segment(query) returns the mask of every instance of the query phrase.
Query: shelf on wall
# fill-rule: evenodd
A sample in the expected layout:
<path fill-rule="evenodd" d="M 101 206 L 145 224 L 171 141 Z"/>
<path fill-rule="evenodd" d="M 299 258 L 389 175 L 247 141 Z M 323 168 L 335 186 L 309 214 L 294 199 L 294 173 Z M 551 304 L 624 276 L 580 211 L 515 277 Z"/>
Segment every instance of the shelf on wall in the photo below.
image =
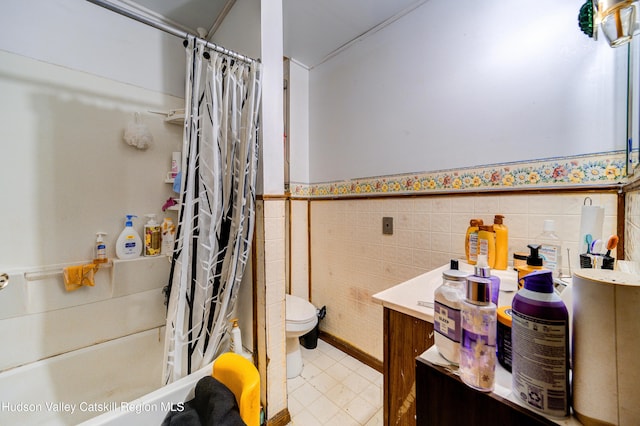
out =
<path fill-rule="evenodd" d="M 185 114 L 183 112 L 181 113 L 177 113 L 171 114 L 171 112 L 170 112 L 165 119 L 165 122 L 172 124 L 184 125 Z"/>
<path fill-rule="evenodd" d="M 167 112 L 163 111 L 148 111 L 155 114 L 164 115 L 164 122 L 171 124 L 184 125 L 185 115 L 185 109 L 172 109 Z"/>

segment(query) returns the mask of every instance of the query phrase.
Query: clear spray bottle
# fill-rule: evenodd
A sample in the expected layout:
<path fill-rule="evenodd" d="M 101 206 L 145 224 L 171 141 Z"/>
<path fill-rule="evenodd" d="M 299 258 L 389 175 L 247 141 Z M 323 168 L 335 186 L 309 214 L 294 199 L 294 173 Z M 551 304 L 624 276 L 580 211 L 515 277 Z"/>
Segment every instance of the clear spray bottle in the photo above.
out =
<path fill-rule="evenodd" d="M 461 380 L 469 386 L 480 391 L 489 392 L 493 390 L 495 379 L 496 349 L 496 305 L 491 302 L 491 282 L 488 278 L 473 276 L 469 276 L 467 280 L 466 298 L 462 303 L 461 311 L 462 315 L 462 336 L 459 369 Z"/>

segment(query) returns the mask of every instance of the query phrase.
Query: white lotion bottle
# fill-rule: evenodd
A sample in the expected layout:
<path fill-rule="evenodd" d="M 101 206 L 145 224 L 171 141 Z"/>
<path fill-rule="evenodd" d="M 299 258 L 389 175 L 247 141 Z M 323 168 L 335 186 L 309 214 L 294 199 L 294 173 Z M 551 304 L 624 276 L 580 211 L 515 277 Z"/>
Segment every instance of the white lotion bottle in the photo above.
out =
<path fill-rule="evenodd" d="M 232 351 L 238 354 L 243 354 L 243 348 L 242 344 L 241 331 L 238 324 L 238 319 L 232 319 L 231 342 L 231 347 Z"/>
<path fill-rule="evenodd" d="M 164 220 L 161 226 L 162 241 L 161 244 L 161 254 L 171 256 L 173 252 L 175 239 L 175 226 L 171 218 L 167 217 Z"/>
<path fill-rule="evenodd" d="M 138 216 L 134 215 L 126 215 L 125 227 L 118 237 L 116 244 L 116 254 L 119 259 L 131 259 L 139 257 L 142 252 L 142 241 L 140 236 L 137 231 L 133 227 L 133 223 L 132 219 Z"/>

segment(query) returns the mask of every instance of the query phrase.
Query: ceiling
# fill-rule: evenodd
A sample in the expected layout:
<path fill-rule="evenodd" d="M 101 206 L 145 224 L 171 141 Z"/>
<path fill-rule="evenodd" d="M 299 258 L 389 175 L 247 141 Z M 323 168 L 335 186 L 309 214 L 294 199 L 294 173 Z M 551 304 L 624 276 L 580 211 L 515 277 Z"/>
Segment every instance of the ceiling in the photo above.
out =
<path fill-rule="evenodd" d="M 284 40 L 284 55 L 310 68 L 318 65 L 353 42 L 385 26 L 419 6 L 427 0 L 283 0 Z M 120 2 L 131 6 L 183 30 L 195 34 L 199 26 L 208 31 L 208 38 L 214 33 L 236 0 L 121 0 Z"/>

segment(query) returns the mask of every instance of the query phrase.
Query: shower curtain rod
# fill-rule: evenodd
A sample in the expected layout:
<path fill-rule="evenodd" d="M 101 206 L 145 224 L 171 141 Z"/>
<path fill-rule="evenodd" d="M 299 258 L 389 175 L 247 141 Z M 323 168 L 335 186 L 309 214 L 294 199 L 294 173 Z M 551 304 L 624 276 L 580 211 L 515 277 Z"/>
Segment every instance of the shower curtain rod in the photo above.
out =
<path fill-rule="evenodd" d="M 157 22 L 146 17 L 125 9 L 108 1 L 102 0 L 86 0 L 89 2 L 109 10 L 142 23 L 180 38 L 187 39 L 190 33 L 178 29 L 172 26 L 159 22 Z M 258 61 L 256 60 L 220 46 L 205 40 L 204 39 L 207 47 L 218 52 L 226 55 L 238 60 L 252 64 Z M 197 38 L 202 38 L 192 35 Z"/>

